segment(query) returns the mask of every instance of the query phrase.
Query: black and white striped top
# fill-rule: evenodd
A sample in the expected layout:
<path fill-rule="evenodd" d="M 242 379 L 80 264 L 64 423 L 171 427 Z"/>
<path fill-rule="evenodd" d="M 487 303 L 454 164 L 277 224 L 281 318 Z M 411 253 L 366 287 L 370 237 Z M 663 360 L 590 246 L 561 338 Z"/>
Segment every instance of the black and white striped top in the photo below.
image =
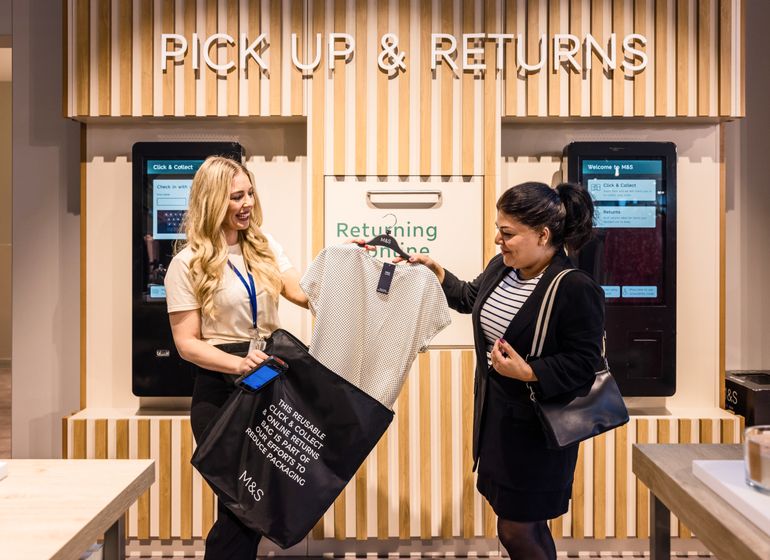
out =
<path fill-rule="evenodd" d="M 493 291 L 482 307 L 480 314 L 480 323 L 486 340 L 487 360 L 490 364 L 490 353 L 495 341 L 503 336 L 510 323 L 526 300 L 532 293 L 541 277 L 542 273 L 532 279 L 526 280 L 520 279 L 515 269 L 507 274 Z"/>

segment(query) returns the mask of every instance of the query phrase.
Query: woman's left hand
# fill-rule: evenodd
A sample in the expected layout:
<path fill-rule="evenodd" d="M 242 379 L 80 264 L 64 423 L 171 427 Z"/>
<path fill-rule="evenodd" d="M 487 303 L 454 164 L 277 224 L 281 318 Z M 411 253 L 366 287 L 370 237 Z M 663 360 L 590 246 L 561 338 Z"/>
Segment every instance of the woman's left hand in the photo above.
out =
<path fill-rule="evenodd" d="M 507 342 L 502 339 L 498 339 L 493 346 L 491 353 L 491 363 L 493 367 L 500 375 L 526 382 L 538 381 L 531 367 Z"/>
<path fill-rule="evenodd" d="M 350 239 L 344 242 L 347 243 L 354 243 L 366 250 L 369 251 L 376 250 L 376 247 L 372 246 L 366 244 L 366 240 L 361 238 L 357 238 L 353 239 Z"/>

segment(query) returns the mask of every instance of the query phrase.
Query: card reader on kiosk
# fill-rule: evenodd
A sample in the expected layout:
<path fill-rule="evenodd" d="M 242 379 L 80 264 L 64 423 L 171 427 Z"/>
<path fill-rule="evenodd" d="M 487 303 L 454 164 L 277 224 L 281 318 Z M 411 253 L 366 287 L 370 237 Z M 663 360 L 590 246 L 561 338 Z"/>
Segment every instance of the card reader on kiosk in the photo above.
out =
<path fill-rule="evenodd" d="M 573 142 L 564 149 L 568 180 L 585 186 L 593 198 L 595 207 L 595 237 L 576 257 L 577 265 L 591 274 L 604 290 L 606 301 L 607 358 L 623 396 L 672 396 L 676 387 L 676 145 L 666 142 Z"/>

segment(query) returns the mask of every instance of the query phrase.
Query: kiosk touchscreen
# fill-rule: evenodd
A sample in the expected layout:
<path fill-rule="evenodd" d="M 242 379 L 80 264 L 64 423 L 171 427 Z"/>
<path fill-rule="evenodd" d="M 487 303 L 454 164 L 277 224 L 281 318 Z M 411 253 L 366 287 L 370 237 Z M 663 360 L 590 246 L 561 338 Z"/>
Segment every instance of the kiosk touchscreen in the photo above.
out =
<path fill-rule="evenodd" d="M 209 155 L 220 155 L 241 161 L 243 152 L 240 144 L 232 142 L 140 142 L 133 145 L 133 206 L 132 357 L 132 391 L 137 396 L 188 396 L 192 395 L 193 377 L 192 366 L 178 355 L 172 338 L 166 306 L 164 283 L 165 274 L 174 253 L 174 243 L 185 238 L 180 228 L 187 208 L 190 189 L 194 174 Z"/>
<path fill-rule="evenodd" d="M 646 142 L 574 142 L 566 147 L 568 180 L 585 186 L 593 198 L 595 207 L 595 235 L 593 240 L 581 250 L 577 258 L 579 266 L 590 273 L 605 291 L 606 304 L 607 357 L 622 393 L 626 396 L 669 396 L 675 393 L 676 319 L 676 146 L 672 143 Z"/>

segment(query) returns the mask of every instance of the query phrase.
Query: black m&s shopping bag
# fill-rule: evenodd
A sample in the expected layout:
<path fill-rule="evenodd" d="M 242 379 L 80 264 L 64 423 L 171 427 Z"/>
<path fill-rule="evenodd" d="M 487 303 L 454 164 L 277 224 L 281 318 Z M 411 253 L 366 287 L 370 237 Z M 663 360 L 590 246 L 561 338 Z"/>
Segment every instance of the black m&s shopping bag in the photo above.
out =
<path fill-rule="evenodd" d="M 262 534 L 285 549 L 302 540 L 330 506 L 358 469 L 392 421 L 394 412 L 321 364 L 310 355 L 306 346 L 287 331 L 278 328 L 267 341 L 266 353 L 281 358 L 289 365 L 288 371 L 256 393 L 237 388 L 208 427 L 190 461 L 211 486 L 218 497 L 246 526 Z"/>

